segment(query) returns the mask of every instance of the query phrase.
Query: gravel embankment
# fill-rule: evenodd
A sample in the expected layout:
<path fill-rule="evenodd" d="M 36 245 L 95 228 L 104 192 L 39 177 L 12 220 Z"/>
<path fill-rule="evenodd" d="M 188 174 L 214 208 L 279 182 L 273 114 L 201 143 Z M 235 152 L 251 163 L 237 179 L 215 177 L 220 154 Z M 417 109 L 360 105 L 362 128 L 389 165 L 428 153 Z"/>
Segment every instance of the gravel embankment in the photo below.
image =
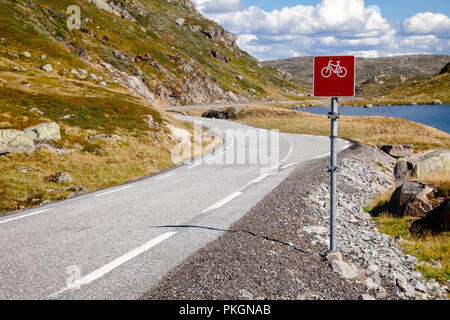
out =
<path fill-rule="evenodd" d="M 329 174 L 327 170 L 328 163 L 327 159 L 300 166 L 283 182 L 217 240 L 197 252 L 171 271 L 154 287 L 145 294 L 142 299 L 357 299 L 364 294 L 379 299 L 410 299 L 414 297 L 427 297 L 419 289 L 428 292 L 436 289 L 436 285 L 424 282 L 419 273 L 412 271 L 417 260 L 413 257 L 403 255 L 391 237 L 378 233 L 369 215 L 363 212 L 362 207 L 380 191 L 392 186 L 393 180 L 391 172 L 394 163 L 393 159 L 373 148 L 357 146 L 340 154 L 340 170 L 338 178 L 339 197 L 338 220 L 338 246 L 342 252 L 345 260 L 358 274 L 357 278 L 347 279 L 333 270 L 325 256 L 328 244 L 328 192 Z"/>

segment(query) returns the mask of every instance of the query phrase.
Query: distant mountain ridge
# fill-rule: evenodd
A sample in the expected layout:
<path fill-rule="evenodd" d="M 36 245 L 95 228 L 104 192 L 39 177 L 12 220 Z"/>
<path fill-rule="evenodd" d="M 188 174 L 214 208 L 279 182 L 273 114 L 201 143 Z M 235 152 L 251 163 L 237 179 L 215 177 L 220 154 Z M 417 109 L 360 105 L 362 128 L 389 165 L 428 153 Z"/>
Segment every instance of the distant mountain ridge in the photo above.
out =
<path fill-rule="evenodd" d="M 416 55 L 408 55 L 378 58 L 356 58 L 356 78 L 357 84 L 360 88 L 359 95 L 370 95 L 374 93 L 395 89 L 400 85 L 430 77 L 439 73 L 442 69 L 450 60 L 450 55 L 429 55 L 420 54 Z M 296 83 L 300 86 L 308 88 L 312 88 L 313 57 L 296 57 L 291 59 L 267 61 L 263 62 L 264 65 L 284 70 L 292 74 Z M 369 85 L 370 84 L 376 85 L 376 88 Z"/>

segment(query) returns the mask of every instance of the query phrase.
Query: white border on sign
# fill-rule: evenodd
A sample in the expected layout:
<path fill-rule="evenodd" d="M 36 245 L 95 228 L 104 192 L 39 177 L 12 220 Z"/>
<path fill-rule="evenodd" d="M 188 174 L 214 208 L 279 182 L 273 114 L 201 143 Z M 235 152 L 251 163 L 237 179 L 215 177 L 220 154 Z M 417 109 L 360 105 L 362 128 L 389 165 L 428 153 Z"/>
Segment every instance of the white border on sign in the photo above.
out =
<path fill-rule="evenodd" d="M 331 57 L 331 58 L 338 57 L 353 57 L 354 59 L 354 64 L 353 68 L 354 74 L 353 95 L 354 96 L 340 96 L 343 97 L 354 97 L 356 94 L 355 86 L 356 84 L 356 58 L 355 56 L 342 55 L 338 56 L 314 56 L 313 63 L 313 97 L 324 97 L 331 98 L 334 96 L 316 96 L 315 93 L 315 68 L 316 62 L 315 64 L 316 58 L 320 58 Z"/>

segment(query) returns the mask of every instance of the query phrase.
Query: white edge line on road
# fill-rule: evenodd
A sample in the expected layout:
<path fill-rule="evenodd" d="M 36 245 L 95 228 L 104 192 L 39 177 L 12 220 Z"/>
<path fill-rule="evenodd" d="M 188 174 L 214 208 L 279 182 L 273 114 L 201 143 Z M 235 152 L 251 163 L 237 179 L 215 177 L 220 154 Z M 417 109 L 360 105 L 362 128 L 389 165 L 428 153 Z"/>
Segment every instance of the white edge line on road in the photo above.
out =
<path fill-rule="evenodd" d="M 7 223 L 12 221 L 17 220 L 28 217 L 41 213 L 47 212 L 53 209 L 44 209 L 42 210 L 36 211 L 32 213 L 27 214 L 12 218 L 3 220 L 0 221 L 0 225 L 1 224 Z"/>
<path fill-rule="evenodd" d="M 96 195 L 92 196 L 94 197 L 98 197 L 113 193 L 121 190 L 127 189 L 133 187 L 133 186 L 129 185 L 131 186 L 126 186 L 119 188 L 109 191 Z"/>
<path fill-rule="evenodd" d="M 83 285 L 86 285 L 98 279 L 125 263 L 141 254 L 160 243 L 166 240 L 178 232 L 167 232 L 151 240 L 139 247 L 134 249 L 133 250 L 118 258 L 98 269 L 79 279 L 75 281 L 70 285 L 63 289 L 57 292 L 50 295 L 49 297 L 56 298 L 62 293 L 69 290 L 73 289 L 78 288 Z"/>
<path fill-rule="evenodd" d="M 231 201 L 242 194 L 242 192 L 238 191 L 233 193 L 209 207 L 203 211 L 202 210 L 202 214 L 218 208 L 219 208 L 227 203 Z"/>
<path fill-rule="evenodd" d="M 155 180 L 159 180 L 172 176 L 176 174 L 177 173 L 172 173 L 159 177 L 155 178 Z"/>

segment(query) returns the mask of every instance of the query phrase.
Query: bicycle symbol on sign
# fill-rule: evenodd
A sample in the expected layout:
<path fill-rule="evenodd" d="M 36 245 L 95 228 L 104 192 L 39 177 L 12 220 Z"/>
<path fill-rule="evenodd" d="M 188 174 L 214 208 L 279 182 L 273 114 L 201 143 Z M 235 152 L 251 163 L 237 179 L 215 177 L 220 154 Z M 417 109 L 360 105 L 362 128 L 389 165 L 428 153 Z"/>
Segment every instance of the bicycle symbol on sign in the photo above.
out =
<path fill-rule="evenodd" d="M 321 72 L 321 75 L 325 78 L 329 78 L 332 74 L 333 73 L 337 74 L 338 77 L 344 78 L 347 74 L 347 69 L 344 67 L 340 66 L 340 63 L 339 58 L 336 63 L 337 64 L 332 64 L 332 59 L 330 58 L 328 65 L 328 66 L 323 68 Z"/>

